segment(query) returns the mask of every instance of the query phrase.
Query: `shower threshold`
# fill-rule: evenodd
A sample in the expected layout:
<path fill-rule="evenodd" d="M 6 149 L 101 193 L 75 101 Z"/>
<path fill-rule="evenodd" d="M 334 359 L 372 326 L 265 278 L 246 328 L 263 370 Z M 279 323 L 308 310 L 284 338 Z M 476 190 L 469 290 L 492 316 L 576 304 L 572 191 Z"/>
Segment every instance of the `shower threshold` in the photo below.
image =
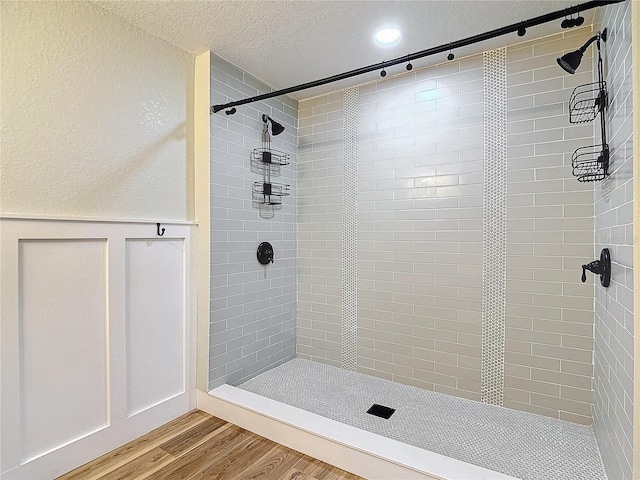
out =
<path fill-rule="evenodd" d="M 282 436 L 292 439 L 302 431 L 330 443 L 308 453 L 367 478 L 422 478 L 443 479 L 602 480 L 606 479 L 592 428 L 546 417 L 437 393 L 302 359 L 294 359 L 235 387 L 224 385 L 209 393 L 219 411 L 220 405 L 233 405 L 241 411 L 255 413 L 256 419 L 236 412 L 237 420 L 247 419 L 252 425 L 239 425 L 251 430 L 253 425 L 275 433 L 278 424 L 293 429 Z M 366 413 L 375 404 L 383 405 L 396 410 L 388 419 Z M 404 473 L 393 469 L 393 465 L 405 468 Z M 383 459 L 387 464 L 376 464 L 376 459 Z M 318 451 L 327 454 L 326 458 L 318 457 Z M 341 447 L 334 454 L 331 448 Z M 301 439 L 302 445 L 310 441 Z M 345 445 L 351 449 L 347 455 Z"/>

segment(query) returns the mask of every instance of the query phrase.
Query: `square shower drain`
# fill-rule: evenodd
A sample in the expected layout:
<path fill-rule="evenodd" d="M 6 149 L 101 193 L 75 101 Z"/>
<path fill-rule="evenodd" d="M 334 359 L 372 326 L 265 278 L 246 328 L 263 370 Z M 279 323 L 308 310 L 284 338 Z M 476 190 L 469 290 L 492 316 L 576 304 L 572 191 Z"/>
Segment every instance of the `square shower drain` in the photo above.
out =
<path fill-rule="evenodd" d="M 385 419 L 389 419 L 396 410 L 392 408 L 384 406 L 378 404 L 374 404 L 366 413 Z"/>

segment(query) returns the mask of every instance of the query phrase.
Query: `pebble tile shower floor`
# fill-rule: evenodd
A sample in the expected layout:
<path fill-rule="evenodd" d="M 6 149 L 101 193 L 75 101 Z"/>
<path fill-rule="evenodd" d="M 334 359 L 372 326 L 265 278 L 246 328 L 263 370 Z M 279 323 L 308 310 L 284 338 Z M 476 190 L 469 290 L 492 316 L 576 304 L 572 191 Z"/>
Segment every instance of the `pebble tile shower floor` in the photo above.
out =
<path fill-rule="evenodd" d="M 242 389 L 377 434 L 453 458 L 526 480 L 606 480 L 600 456 L 592 428 L 546 417 L 437 393 L 302 359 L 294 359 L 238 386 Z M 397 409 L 388 420 L 365 413 L 374 403 Z"/>

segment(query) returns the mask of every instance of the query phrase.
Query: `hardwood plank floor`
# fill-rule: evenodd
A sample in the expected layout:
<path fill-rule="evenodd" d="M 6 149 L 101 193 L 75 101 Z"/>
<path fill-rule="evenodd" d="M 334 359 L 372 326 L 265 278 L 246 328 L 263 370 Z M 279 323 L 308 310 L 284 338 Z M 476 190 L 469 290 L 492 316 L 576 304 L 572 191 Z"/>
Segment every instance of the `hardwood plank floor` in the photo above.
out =
<path fill-rule="evenodd" d="M 248 431 L 198 410 L 194 410 L 143 436 L 58 478 L 57 480 L 184 480 L 191 479 L 206 480 L 358 480 L 362 478 L 254 434 Z"/>

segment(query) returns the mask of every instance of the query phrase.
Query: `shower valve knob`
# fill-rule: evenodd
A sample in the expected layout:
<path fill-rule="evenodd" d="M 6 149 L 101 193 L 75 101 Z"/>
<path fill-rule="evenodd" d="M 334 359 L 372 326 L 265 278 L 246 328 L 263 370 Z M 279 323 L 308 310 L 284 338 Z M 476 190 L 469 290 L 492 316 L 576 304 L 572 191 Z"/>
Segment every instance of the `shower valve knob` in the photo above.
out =
<path fill-rule="evenodd" d="M 274 255 L 274 250 L 272 246 L 269 242 L 263 242 L 258 246 L 257 253 L 257 259 L 261 265 L 268 265 L 269 263 L 273 263 Z"/>
<path fill-rule="evenodd" d="M 586 270 L 588 270 L 595 274 L 600 276 L 602 286 L 608 287 L 610 283 L 611 267 L 611 263 L 609 249 L 605 248 L 601 253 L 600 260 L 595 260 L 587 264 L 582 265 L 582 275 L 581 279 L 583 283 L 586 282 Z"/>
<path fill-rule="evenodd" d="M 582 265 L 582 277 L 581 279 L 583 283 L 586 282 L 586 270 L 588 270 L 595 274 L 602 274 L 601 270 L 600 263 L 599 261 L 593 261 L 588 264 Z"/>

